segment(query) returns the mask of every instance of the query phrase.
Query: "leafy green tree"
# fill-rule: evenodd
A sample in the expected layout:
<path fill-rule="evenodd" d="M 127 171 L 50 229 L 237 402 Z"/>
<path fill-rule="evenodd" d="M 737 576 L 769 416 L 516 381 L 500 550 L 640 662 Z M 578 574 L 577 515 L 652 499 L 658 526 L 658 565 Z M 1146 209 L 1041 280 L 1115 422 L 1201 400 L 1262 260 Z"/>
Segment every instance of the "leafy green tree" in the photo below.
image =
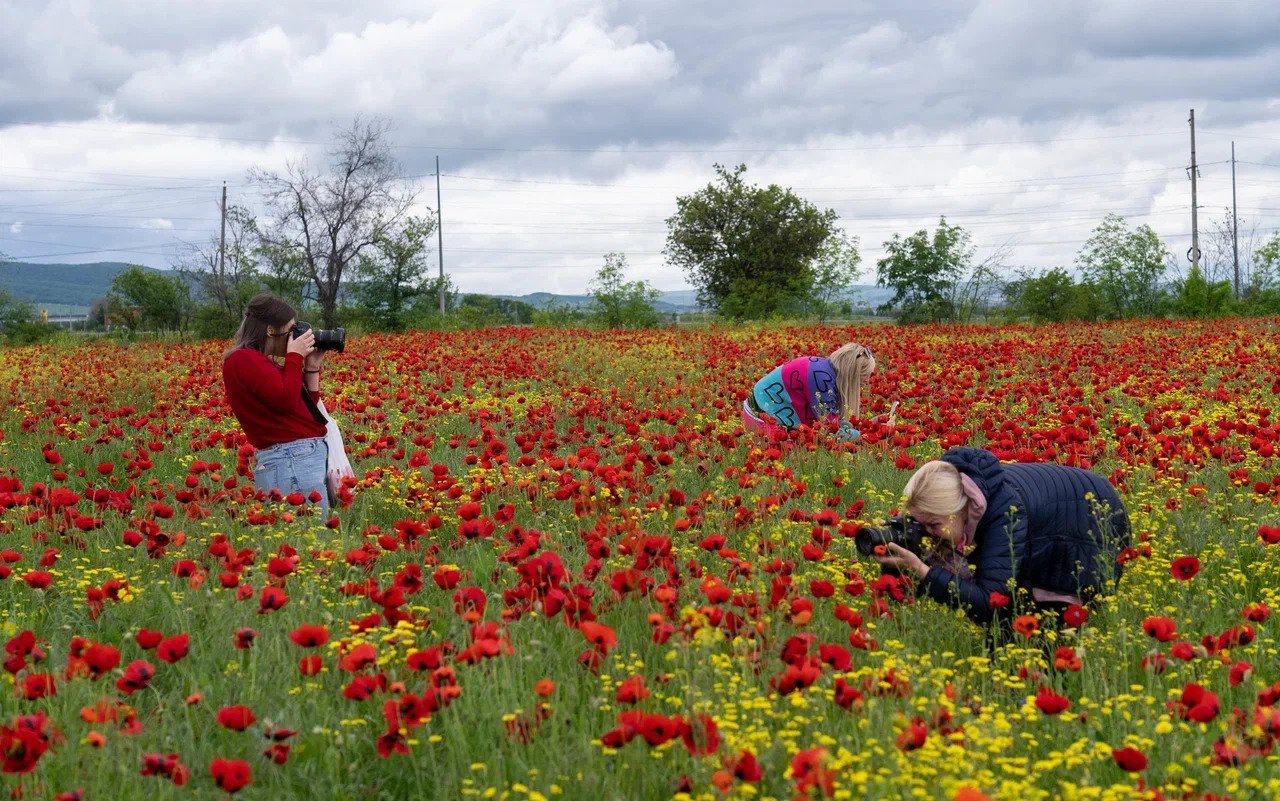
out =
<path fill-rule="evenodd" d="M 624 280 L 627 267 L 625 254 L 610 253 L 605 255 L 603 265 L 589 284 L 589 294 L 593 300 L 590 316 L 593 322 L 605 328 L 642 328 L 653 327 L 661 323 L 661 316 L 654 305 L 661 292 L 643 280 L 629 281 Z"/>
<path fill-rule="evenodd" d="M 825 323 L 832 314 L 849 308 L 849 303 L 841 297 L 859 276 L 861 259 L 858 239 L 842 232 L 831 235 L 822 245 L 812 265 L 813 283 L 811 294 L 811 308 L 821 324 Z"/>
<path fill-rule="evenodd" d="M 509 325 L 524 325 L 532 322 L 534 311 L 532 306 L 521 301 L 478 294 L 464 294 L 449 317 L 450 327 L 475 328 Z"/>
<path fill-rule="evenodd" d="M 265 288 L 291 304 L 297 311 L 307 307 L 307 291 L 312 279 L 304 252 L 293 242 L 286 240 L 262 240 L 256 250 L 259 260 L 259 279 Z"/>
<path fill-rule="evenodd" d="M 1009 282 L 1004 290 L 1007 309 L 1014 318 L 1025 318 L 1036 323 L 1050 323 L 1071 320 L 1095 321 L 1100 313 L 1094 286 L 1088 281 L 1076 282 L 1068 271 L 1059 267 L 1036 274 L 1025 270 L 1017 280 Z"/>
<path fill-rule="evenodd" d="M 1232 309 L 1232 288 L 1229 281 L 1209 282 L 1198 266 L 1193 264 L 1186 279 L 1182 282 L 1172 302 L 1173 311 L 1178 316 L 1187 318 L 1208 319 L 1226 316 Z"/>
<path fill-rule="evenodd" d="M 1162 294 L 1160 284 L 1170 253 L 1153 229 L 1145 224 L 1131 231 L 1123 217 L 1109 213 L 1080 250 L 1078 258 L 1084 276 L 1094 283 L 1102 304 L 1103 316 L 1112 319 L 1140 316 L 1152 316 L 1159 311 Z"/>
<path fill-rule="evenodd" d="M 1276 233 L 1253 252 L 1253 268 L 1251 272 L 1251 288 L 1256 289 L 1272 288 L 1280 284 L 1280 233 Z"/>
<path fill-rule="evenodd" d="M 132 329 L 180 330 L 184 327 L 190 313 L 192 303 L 189 285 L 180 275 L 168 275 L 136 265 L 130 265 L 113 278 L 111 293 L 117 304 L 116 313 L 122 315 L 122 324 Z"/>
<path fill-rule="evenodd" d="M 0 290 L 0 333 L 6 342 L 16 345 L 34 344 L 48 338 L 55 332 L 55 327 L 39 319 L 36 307 L 32 303 L 15 299 L 8 291 Z"/>
<path fill-rule="evenodd" d="M 539 327 L 560 328 L 574 328 L 583 326 L 587 322 L 588 314 L 584 309 L 562 302 L 552 302 L 534 310 L 532 317 L 532 324 Z"/>
<path fill-rule="evenodd" d="M 361 282 L 354 293 L 368 316 L 383 330 L 403 331 L 408 321 L 408 311 L 413 301 L 423 290 L 423 282 L 430 266 L 426 258 L 436 226 L 435 219 L 410 216 L 393 229 L 385 231 L 376 239 L 372 248 L 360 257 L 355 273 Z"/>
<path fill-rule="evenodd" d="M 761 188 L 744 182 L 745 164 L 730 170 L 715 164 L 717 180 L 691 195 L 677 197 L 677 212 L 667 219 L 668 233 L 664 252 L 669 262 L 685 271 L 703 305 L 733 319 L 758 319 L 808 302 L 814 283 L 812 264 L 834 229 L 837 218 L 835 210 L 822 210 L 776 184 Z"/>
<path fill-rule="evenodd" d="M 877 262 L 877 285 L 894 288 L 895 294 L 881 309 L 896 308 L 899 322 L 914 323 L 954 320 L 956 315 L 955 300 L 958 284 L 970 269 L 973 253 L 969 233 L 960 227 L 948 224 L 943 216 L 932 236 L 927 229 L 922 229 L 904 239 L 898 234 L 884 244 L 886 255 Z"/>

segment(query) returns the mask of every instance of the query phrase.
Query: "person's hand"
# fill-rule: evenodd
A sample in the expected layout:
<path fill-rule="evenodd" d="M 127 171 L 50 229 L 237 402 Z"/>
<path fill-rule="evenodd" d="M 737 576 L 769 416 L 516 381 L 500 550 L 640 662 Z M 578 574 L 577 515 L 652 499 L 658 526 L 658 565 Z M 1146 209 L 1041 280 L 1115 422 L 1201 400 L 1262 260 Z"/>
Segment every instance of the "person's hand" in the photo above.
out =
<path fill-rule="evenodd" d="M 895 543 L 890 543 L 885 546 L 888 553 L 884 555 L 873 555 L 874 560 L 883 566 L 894 568 L 904 575 L 914 576 L 917 580 L 923 579 L 928 572 L 929 568 L 918 556 L 909 550 Z"/>
<path fill-rule="evenodd" d="M 323 363 L 326 351 L 316 348 L 306 355 L 304 365 L 305 369 L 313 371 L 321 368 Z"/>
<path fill-rule="evenodd" d="M 856 440 L 860 437 L 860 431 L 854 427 L 847 421 L 842 421 L 835 435 L 837 440 L 845 442 L 852 442 Z"/>
<path fill-rule="evenodd" d="M 308 330 L 299 336 L 291 336 L 287 348 L 288 353 L 296 353 L 306 358 L 315 350 L 314 341 L 314 331 Z"/>

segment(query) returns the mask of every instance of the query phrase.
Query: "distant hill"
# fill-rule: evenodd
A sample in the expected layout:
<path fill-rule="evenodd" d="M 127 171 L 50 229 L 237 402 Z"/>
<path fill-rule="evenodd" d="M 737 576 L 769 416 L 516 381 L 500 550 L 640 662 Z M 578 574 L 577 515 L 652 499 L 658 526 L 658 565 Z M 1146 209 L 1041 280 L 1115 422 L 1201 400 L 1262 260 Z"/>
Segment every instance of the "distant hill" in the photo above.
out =
<path fill-rule="evenodd" d="M 51 313 L 74 313 L 66 307 L 86 310 L 95 301 L 107 293 L 115 276 L 130 265 L 123 262 L 99 262 L 83 264 L 35 264 L 9 261 L 0 263 L 0 287 L 16 298 L 49 308 Z M 588 294 L 566 295 L 544 292 L 536 292 L 523 295 L 494 295 L 498 297 L 521 301 L 538 309 L 552 305 L 583 306 L 592 303 Z M 663 312 L 684 312 L 698 310 L 696 290 L 662 291 L 655 306 Z M 856 305 L 879 306 L 892 296 L 892 290 L 868 285 L 857 285 L 843 295 Z"/>
<path fill-rule="evenodd" d="M 129 265 L 121 262 L 101 262 L 82 264 L 34 264 L 19 262 L 0 262 L 0 288 L 8 292 L 16 299 L 41 304 L 51 304 L 88 307 L 96 300 L 106 294 L 114 277 Z"/>

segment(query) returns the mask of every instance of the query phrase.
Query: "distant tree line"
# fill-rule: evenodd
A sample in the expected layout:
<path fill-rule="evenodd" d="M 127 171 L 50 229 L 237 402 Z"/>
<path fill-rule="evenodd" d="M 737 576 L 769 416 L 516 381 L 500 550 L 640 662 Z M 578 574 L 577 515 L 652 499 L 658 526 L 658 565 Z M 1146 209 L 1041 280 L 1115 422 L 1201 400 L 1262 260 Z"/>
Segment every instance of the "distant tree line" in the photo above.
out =
<path fill-rule="evenodd" d="M 326 163 L 290 162 L 282 171 L 250 170 L 249 178 L 265 199 L 262 218 L 240 205 L 227 208 L 224 243 L 216 236 L 192 248 L 168 273 L 132 266 L 115 276 L 110 292 L 90 309 L 90 326 L 127 331 L 176 331 L 200 337 L 227 337 L 237 328 L 247 299 L 268 289 L 292 303 L 313 325 L 383 331 L 477 327 L 502 324 L 637 328 L 661 325 L 671 320 L 655 308 L 660 293 L 647 281 L 630 279 L 624 253 L 608 253 L 589 286 L 590 305 L 536 308 L 519 301 L 459 292 L 449 275 L 433 274 L 431 254 L 438 222 L 433 212 L 415 216 L 412 184 L 392 155 L 385 122 L 358 119 L 335 135 Z M 1280 314 L 1280 232 L 1264 240 L 1246 227 L 1240 285 L 1232 286 L 1234 226 L 1229 213 L 1206 232 L 1201 264 L 1184 271 L 1149 225 L 1133 227 L 1116 214 L 1104 217 L 1071 263 L 1038 270 L 1010 268 L 1007 245 L 978 260 L 970 233 L 941 216 L 936 227 L 889 238 L 876 265 L 876 285 L 892 290 L 892 298 L 876 310 L 903 323 L 956 322 L 996 319 L 1037 323 L 1164 316 L 1192 318 Z M 712 316 L 730 320 L 829 320 L 856 312 L 847 292 L 861 273 L 860 242 L 840 226 L 838 216 L 775 184 L 762 187 L 747 183 L 745 164 L 730 168 L 717 164 L 708 186 L 676 199 L 676 212 L 667 219 L 666 259 L 696 287 L 700 304 Z M 35 341 L 52 330 L 35 318 L 35 308 L 0 293 L 0 331 L 8 341 Z"/>

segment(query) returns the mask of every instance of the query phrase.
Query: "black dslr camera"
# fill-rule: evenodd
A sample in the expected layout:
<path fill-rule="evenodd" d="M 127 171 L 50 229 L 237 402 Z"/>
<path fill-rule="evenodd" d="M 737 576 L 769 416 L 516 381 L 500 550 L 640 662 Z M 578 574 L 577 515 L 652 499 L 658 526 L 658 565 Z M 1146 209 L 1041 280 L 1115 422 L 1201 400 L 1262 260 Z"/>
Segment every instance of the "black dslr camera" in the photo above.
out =
<path fill-rule="evenodd" d="M 886 546 L 891 543 L 896 544 L 919 556 L 923 555 L 923 538 L 926 530 L 919 522 L 907 515 L 899 515 L 888 518 L 881 526 L 864 526 L 855 533 L 855 544 L 859 553 L 865 556 L 874 554 L 876 546 Z"/>
<path fill-rule="evenodd" d="M 324 329 L 314 329 L 314 342 L 316 349 L 344 352 L 345 344 L 345 328 L 337 328 L 332 330 Z M 295 338 L 313 328 L 308 322 L 297 321 L 291 330 L 291 336 Z"/>

